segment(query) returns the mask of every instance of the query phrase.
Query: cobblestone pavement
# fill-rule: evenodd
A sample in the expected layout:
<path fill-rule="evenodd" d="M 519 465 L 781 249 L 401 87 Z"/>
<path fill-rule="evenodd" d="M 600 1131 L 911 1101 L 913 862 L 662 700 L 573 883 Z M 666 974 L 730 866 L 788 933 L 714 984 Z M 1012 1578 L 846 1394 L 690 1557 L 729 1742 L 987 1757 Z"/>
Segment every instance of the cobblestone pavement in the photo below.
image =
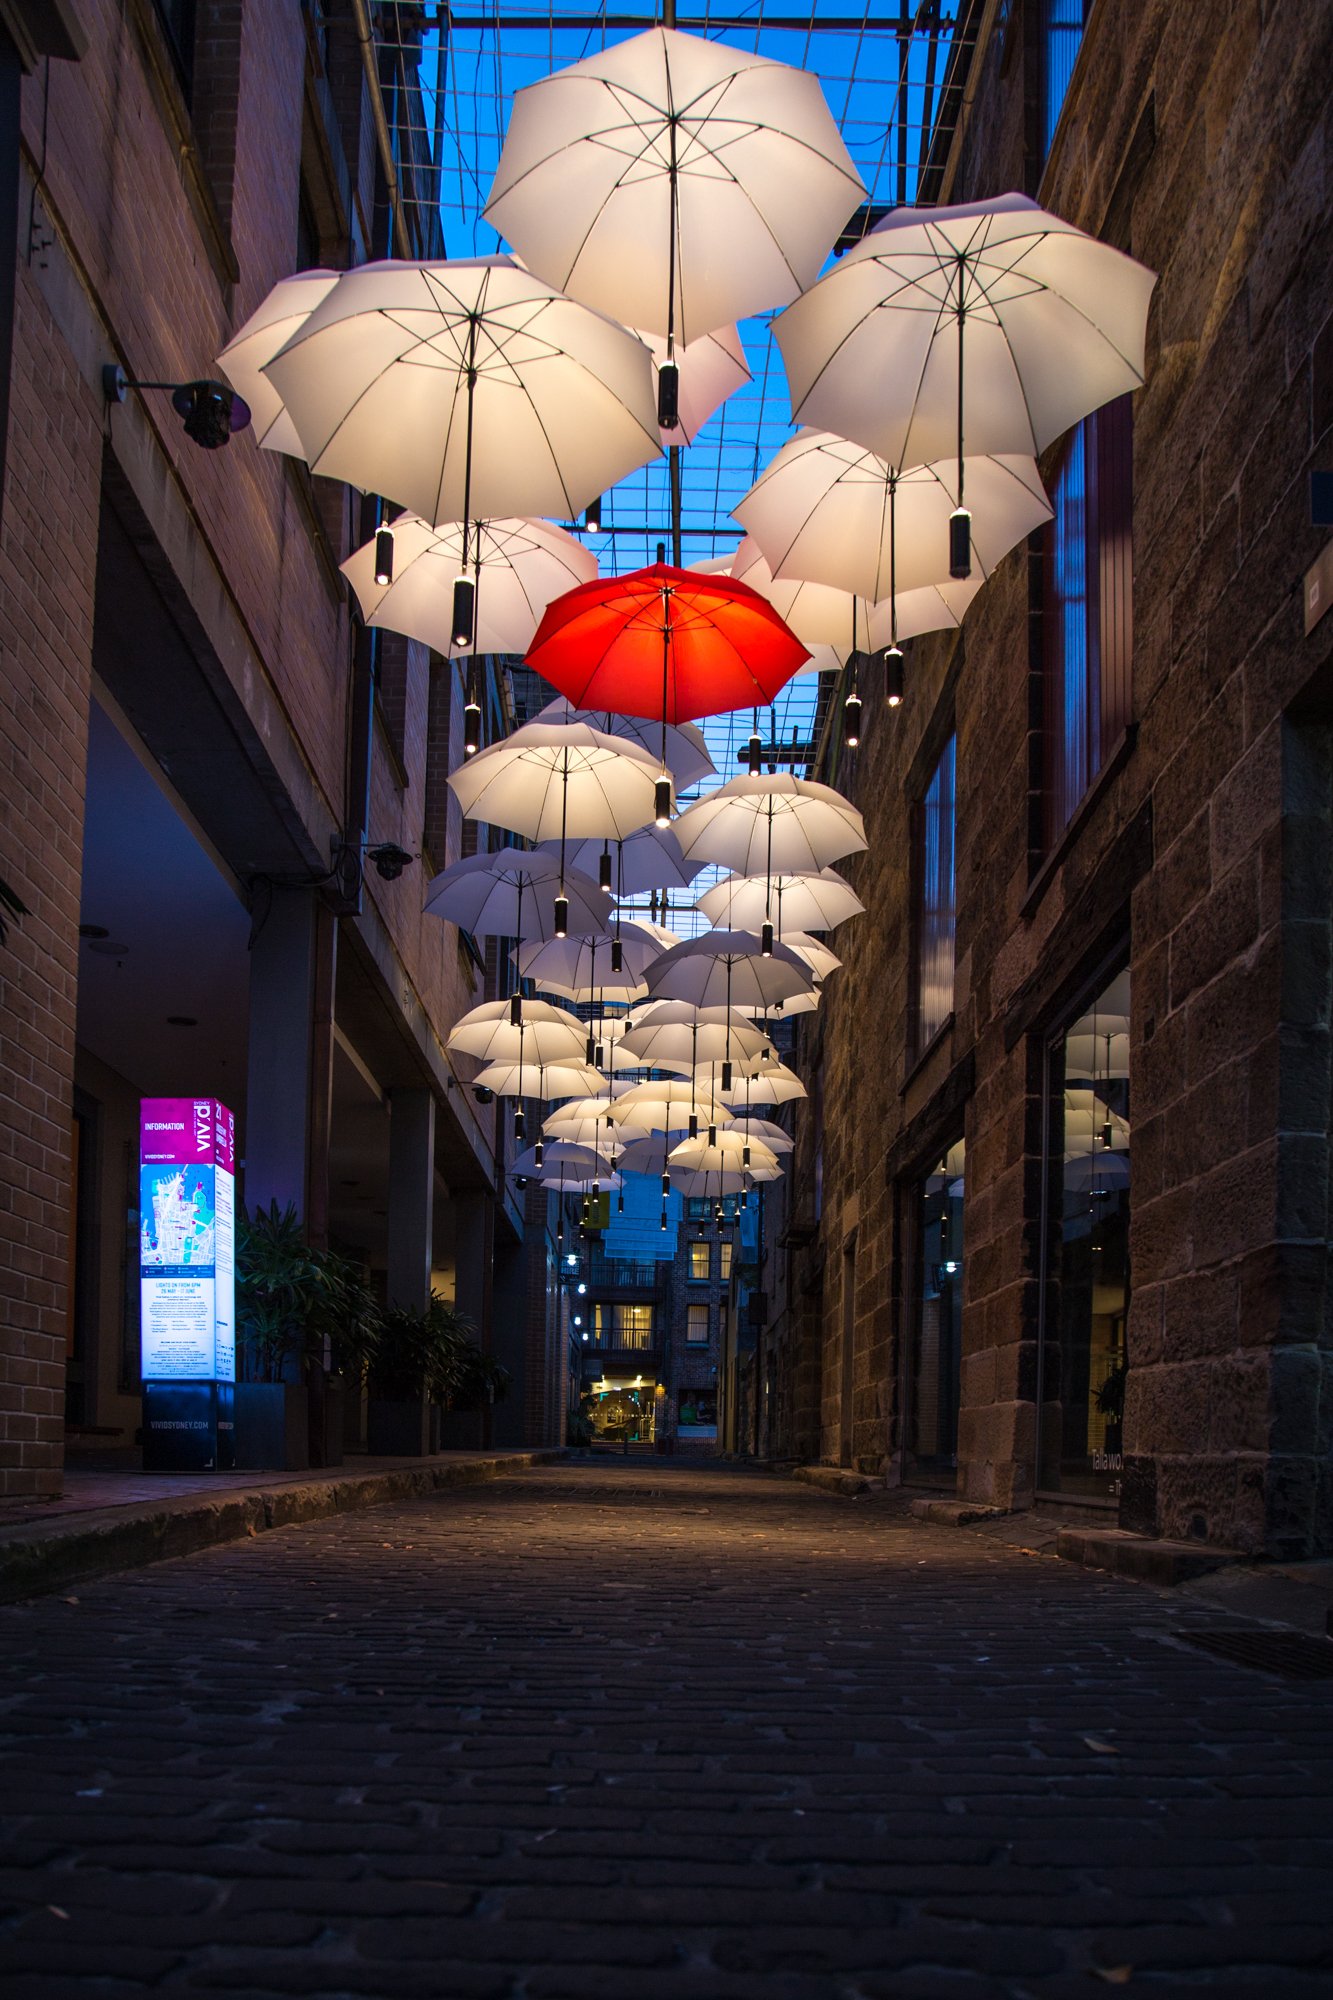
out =
<path fill-rule="evenodd" d="M 1092 1995 L 1106 1987 L 1276 1995 L 1333 1993 L 1333 1684 L 1295 1685 L 1203 1655 L 1172 1634 L 1225 1616 L 986 1540 L 745 1471 L 574 1464 L 267 1536 L 1 1611 L 0 1967 L 6 2000 L 67 1994 L 488 1996 L 521 2000 L 877 2000 L 877 1996 Z"/>

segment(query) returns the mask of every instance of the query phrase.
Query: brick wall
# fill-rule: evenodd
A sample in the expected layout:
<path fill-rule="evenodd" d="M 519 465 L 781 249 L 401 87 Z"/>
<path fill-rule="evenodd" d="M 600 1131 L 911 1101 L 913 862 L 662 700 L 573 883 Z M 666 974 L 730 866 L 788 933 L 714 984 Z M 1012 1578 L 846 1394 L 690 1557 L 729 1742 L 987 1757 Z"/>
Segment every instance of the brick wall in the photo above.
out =
<path fill-rule="evenodd" d="M 1032 783 L 1039 761 L 1029 656 L 1030 556 L 1014 551 L 978 598 L 957 641 L 935 636 L 911 649 L 906 703 L 894 716 L 871 703 L 851 788 L 867 817 L 872 849 L 847 869 L 870 913 L 837 934 L 845 969 L 829 981 L 822 1034 L 825 1130 L 823 1239 L 795 1261 L 828 1272 L 822 1311 L 822 1456 L 838 1456 L 841 1215 L 858 1203 L 854 1457 L 887 1466 L 899 1447 L 895 1399 L 906 1291 L 895 1217 L 901 1191 L 962 1114 L 967 1147 L 961 1491 L 1006 1506 L 1030 1499 L 1034 1479 L 1042 1035 L 1121 928 L 1130 948 L 1133 1199 L 1124 1519 L 1136 1528 L 1289 1554 L 1333 1546 L 1328 1454 L 1329 693 L 1333 619 L 1304 637 L 1300 577 L 1327 534 L 1309 526 L 1305 476 L 1327 457 L 1329 416 L 1329 110 L 1323 81 L 1333 68 L 1333 9 L 1233 9 L 1201 35 L 1193 16 L 1160 0 L 1134 8 L 1096 7 L 1039 199 L 1094 232 L 1106 231 L 1161 274 L 1150 317 L 1147 386 L 1134 400 L 1134 748 L 1104 783 L 1039 883 L 1033 884 Z M 952 1026 L 920 1068 L 910 1068 L 906 1037 L 908 815 L 933 743 L 951 715 L 958 726 L 957 971 Z M 1034 184 L 1020 93 L 1026 64 L 996 44 L 980 53 L 980 84 L 950 199 Z"/>

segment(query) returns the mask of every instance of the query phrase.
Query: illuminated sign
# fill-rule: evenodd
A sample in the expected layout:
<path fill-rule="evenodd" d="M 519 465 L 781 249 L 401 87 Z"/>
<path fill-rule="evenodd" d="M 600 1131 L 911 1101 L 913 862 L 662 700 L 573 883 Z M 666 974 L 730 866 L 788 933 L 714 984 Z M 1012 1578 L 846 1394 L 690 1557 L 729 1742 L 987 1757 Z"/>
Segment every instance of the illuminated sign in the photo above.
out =
<path fill-rule="evenodd" d="M 234 1269 L 235 1120 L 231 1112 L 212 1099 L 146 1099 L 141 1101 L 140 1173 L 141 1370 L 144 1382 L 233 1382 L 235 1378 Z"/>

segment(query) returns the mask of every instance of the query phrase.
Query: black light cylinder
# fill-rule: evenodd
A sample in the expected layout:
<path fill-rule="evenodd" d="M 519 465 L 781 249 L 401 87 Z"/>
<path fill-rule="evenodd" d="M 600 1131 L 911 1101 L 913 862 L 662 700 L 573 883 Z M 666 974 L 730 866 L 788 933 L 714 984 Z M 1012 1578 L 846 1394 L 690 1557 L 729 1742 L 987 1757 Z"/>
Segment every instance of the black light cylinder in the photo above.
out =
<path fill-rule="evenodd" d="M 376 532 L 375 543 L 374 580 L 376 585 L 382 587 L 388 586 L 393 581 L 394 561 L 394 537 L 390 528 L 381 528 Z"/>
<path fill-rule="evenodd" d="M 750 775 L 758 775 L 761 770 L 761 758 L 762 744 L 758 732 L 753 732 L 748 740 L 747 747 L 747 754 L 748 770 Z"/>
<path fill-rule="evenodd" d="M 596 1067 L 601 1068 L 605 1060 L 605 1049 L 604 1044 L 598 1041 L 595 1046 L 595 1055 L 594 1062 Z"/>
<path fill-rule="evenodd" d="M 670 777 L 664 774 L 657 780 L 655 787 L 655 804 L 654 815 L 655 825 L 659 828 L 665 828 L 669 826 L 671 818 L 672 796 L 672 787 Z"/>
<path fill-rule="evenodd" d="M 950 515 L 950 577 L 956 580 L 966 580 L 971 574 L 970 537 L 971 514 L 967 509 L 959 508 Z"/>
<path fill-rule="evenodd" d="M 542 1168 L 544 1157 L 544 1141 L 539 1137 L 535 1143 L 534 1150 L 534 1165 L 538 1168 Z"/>
<path fill-rule="evenodd" d="M 690 1112 L 688 1124 L 688 1139 L 695 1140 L 698 1136 L 698 1118 L 696 1113 Z"/>
<path fill-rule="evenodd" d="M 622 941 L 618 936 L 612 939 L 611 958 L 611 968 L 613 972 L 620 972 L 623 968 L 623 950 Z"/>
<path fill-rule="evenodd" d="M 859 744 L 862 703 L 859 695 L 852 693 L 845 698 L 843 713 L 843 737 L 847 747 L 855 747 Z"/>
<path fill-rule="evenodd" d="M 751 1164 L 751 1149 L 748 1143 L 743 1147 L 742 1162 L 742 1167 L 748 1169 Z"/>
<path fill-rule="evenodd" d="M 605 849 L 599 858 L 599 887 L 603 893 L 610 894 L 612 890 L 612 876 L 611 855 Z"/>
<path fill-rule="evenodd" d="M 670 1180 L 669 1173 L 664 1171 L 661 1178 L 661 1190 L 664 1197 L 670 1194 Z"/>
<path fill-rule="evenodd" d="M 559 894 L 554 900 L 553 911 L 553 933 L 556 938 L 561 939 L 566 938 L 568 931 L 568 915 L 569 909 L 568 898 Z"/>
<path fill-rule="evenodd" d="M 509 1020 L 511 1025 L 517 1027 L 522 1025 L 522 997 L 520 992 L 515 991 L 510 998 Z"/>
<path fill-rule="evenodd" d="M 597 496 L 587 507 L 585 511 L 585 528 L 591 533 L 600 533 L 602 525 L 602 496 Z"/>
<path fill-rule="evenodd" d="M 585 1048 L 585 1061 L 588 1067 L 596 1066 L 596 1043 L 594 1035 L 590 1032 L 587 1037 Z"/>
<path fill-rule="evenodd" d="M 616 1211 L 618 1215 L 623 1214 L 625 1206 L 623 1191 L 617 1193 Z"/>
<path fill-rule="evenodd" d="M 672 430 L 679 428 L 679 367 L 673 362 L 668 361 L 660 365 L 658 372 L 658 424 L 661 429 Z"/>
<path fill-rule="evenodd" d="M 475 701 L 469 700 L 464 709 L 464 745 L 465 755 L 474 755 L 480 749 L 481 731 L 481 708 Z"/>
<path fill-rule="evenodd" d="M 903 698 L 904 686 L 904 656 L 900 648 L 894 645 L 888 648 L 885 657 L 886 679 L 886 704 L 891 708 L 900 705 Z"/>
<path fill-rule="evenodd" d="M 665 1206 L 661 1212 L 660 1227 L 661 1231 L 666 1232 L 668 1224 L 667 1212 Z"/>
<path fill-rule="evenodd" d="M 739 1198 L 739 1207 L 743 1212 L 748 1206 L 748 1190 L 742 1188 Z"/>
<path fill-rule="evenodd" d="M 521 1101 L 516 1107 L 514 1121 L 514 1136 L 517 1141 L 522 1141 L 525 1136 L 526 1121 L 523 1107 Z"/>
<path fill-rule="evenodd" d="M 452 643 L 459 647 L 469 647 L 473 644 L 475 613 L 475 584 L 471 578 L 460 576 L 454 581 L 451 632 Z"/>
<path fill-rule="evenodd" d="M 715 1148 L 717 1144 L 717 1130 L 716 1126 L 710 1124 L 708 1131 L 708 1144 L 710 1148 Z"/>
<path fill-rule="evenodd" d="M 733 1086 L 733 1066 L 731 1060 L 724 1060 L 721 1069 L 721 1091 L 724 1096 L 730 1092 Z"/>
<path fill-rule="evenodd" d="M 761 933 L 761 956 L 768 958 L 773 957 L 774 943 L 774 927 L 772 921 L 765 921 L 762 926 Z"/>

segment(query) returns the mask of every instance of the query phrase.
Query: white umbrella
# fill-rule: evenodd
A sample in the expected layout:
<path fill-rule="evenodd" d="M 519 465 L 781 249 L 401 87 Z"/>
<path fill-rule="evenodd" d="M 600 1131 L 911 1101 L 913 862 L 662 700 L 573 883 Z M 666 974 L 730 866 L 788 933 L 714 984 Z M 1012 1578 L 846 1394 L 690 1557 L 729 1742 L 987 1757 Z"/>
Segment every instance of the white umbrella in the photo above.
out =
<path fill-rule="evenodd" d="M 776 322 L 775 333 L 786 365 L 794 417 L 857 441 L 897 467 L 928 463 L 952 454 L 959 463 L 960 545 L 951 548 L 951 574 L 968 574 L 963 452 L 1036 454 L 1079 419 L 1144 381 L 1146 318 L 1155 274 L 1018 193 L 937 210 L 900 208 L 873 229 Z"/>
<path fill-rule="evenodd" d="M 740 1131 L 760 1140 L 776 1155 L 789 1154 L 794 1150 L 794 1140 L 781 1126 L 773 1122 L 743 1111 L 729 1118 L 725 1129 Z"/>
<path fill-rule="evenodd" d="M 591 1097 L 602 1093 L 606 1081 L 594 1068 L 575 1062 L 540 1063 L 536 1061 L 501 1060 L 490 1063 L 473 1079 L 472 1088 L 488 1088 L 497 1095 L 549 1100 Z"/>
<path fill-rule="evenodd" d="M 680 1170 L 692 1172 L 742 1172 L 755 1182 L 779 1179 L 783 1170 L 776 1155 L 760 1140 L 752 1139 L 722 1123 L 708 1137 L 684 1141 L 673 1149 L 669 1156 L 668 1171 Z"/>
<path fill-rule="evenodd" d="M 580 1003 L 601 996 L 622 1000 L 644 993 L 643 969 L 663 952 L 661 946 L 625 927 L 621 942 L 621 966 L 615 964 L 615 938 L 604 932 L 553 939 L 544 944 L 521 945 L 512 956 L 522 977 L 530 978 L 538 988 Z"/>
<path fill-rule="evenodd" d="M 338 271 L 316 269 L 300 272 L 278 282 L 218 356 L 218 365 L 227 382 L 250 406 L 255 440 L 264 448 L 299 457 L 304 456 L 303 447 L 275 386 L 262 371 L 340 279 Z"/>
<path fill-rule="evenodd" d="M 783 873 L 772 876 L 732 876 L 724 878 L 697 900 L 695 907 L 713 924 L 754 929 L 772 909 L 780 936 L 787 923 L 799 930 L 832 930 L 848 918 L 864 913 L 865 907 L 845 879 L 831 868 L 810 874 Z"/>
<path fill-rule="evenodd" d="M 693 1072 L 700 1064 L 731 1060 L 738 1069 L 745 1064 L 760 1067 L 776 1059 L 769 1038 L 742 1017 L 728 1014 L 725 1009 L 698 1009 L 685 1002 L 669 1002 L 654 1018 L 635 1025 L 624 1035 L 621 1046 L 647 1066 Z"/>
<path fill-rule="evenodd" d="M 956 627 L 981 586 L 982 578 L 903 589 L 875 603 L 828 584 L 787 576 L 775 578 L 754 536 L 747 535 L 733 557 L 730 573 L 767 597 L 802 642 L 815 648 L 810 665 L 797 671 L 828 670 L 827 650 L 831 647 L 844 654 L 858 647 L 871 651 L 929 631 Z"/>
<path fill-rule="evenodd" d="M 507 847 L 459 859 L 435 876 L 427 887 L 423 910 L 480 936 L 544 939 L 554 931 L 556 898 L 562 894 L 562 877 L 557 856 L 541 851 Z M 567 922 L 577 929 L 593 929 L 604 916 L 604 900 L 594 883 L 570 865 L 563 873 L 563 892 L 567 905 Z"/>
<path fill-rule="evenodd" d="M 345 271 L 265 370 L 286 407 L 312 470 L 392 497 L 431 523 L 548 514 L 567 517 L 659 452 L 649 352 L 631 333 L 562 294 L 507 256 L 429 263 L 390 261 Z"/>
<path fill-rule="evenodd" d="M 465 814 L 536 840 L 559 839 L 563 866 L 567 838 L 624 837 L 654 818 L 658 768 L 651 756 L 623 739 L 610 737 L 581 724 L 553 725 L 530 723 L 478 753 L 447 778 Z"/>
<path fill-rule="evenodd" d="M 595 709 L 581 709 L 559 696 L 540 711 L 533 721 L 552 724 L 583 723 L 609 735 L 624 737 L 662 763 L 662 722 Z M 683 722 L 666 727 L 665 766 L 671 775 L 677 793 L 705 778 L 717 774 L 701 728 L 691 722 Z"/>
<path fill-rule="evenodd" d="M 618 1135 L 610 1111 L 613 1095 L 622 1093 L 629 1086 L 614 1083 L 609 1086 L 603 1080 L 602 1093 L 595 1097 L 571 1101 L 558 1107 L 543 1120 L 542 1130 L 545 1135 L 585 1146 L 609 1154 L 617 1149 Z"/>
<path fill-rule="evenodd" d="M 588 840 L 571 846 L 570 863 L 589 876 L 596 874 L 608 893 L 618 896 L 638 895 L 657 889 L 688 889 L 704 863 L 686 863 L 672 828 L 650 825 L 630 835 L 622 842 Z"/>
<path fill-rule="evenodd" d="M 680 942 L 646 969 L 645 980 L 653 995 L 685 1001 L 701 1007 L 718 1005 L 760 1011 L 813 986 L 813 975 L 796 954 L 783 945 L 774 943 L 768 953 L 763 952 L 760 935 L 750 931 L 713 930 Z"/>
<path fill-rule="evenodd" d="M 663 448 L 692 444 L 704 423 L 734 391 L 752 378 L 736 326 L 721 326 L 675 349 L 674 362 L 678 373 L 676 426 L 660 431 Z M 655 374 L 671 361 L 665 336 L 640 332 L 652 355 Z"/>
<path fill-rule="evenodd" d="M 562 1140 L 543 1139 L 516 1156 L 509 1169 L 511 1174 L 521 1177 L 550 1177 L 562 1171 L 577 1178 L 585 1176 L 589 1178 L 606 1172 L 606 1156 L 595 1148 Z"/>
<path fill-rule="evenodd" d="M 948 584 L 949 523 L 960 503 L 956 462 L 950 460 L 898 470 L 864 447 L 823 431 L 803 431 L 783 446 L 734 510 L 756 540 L 775 575 L 810 579 L 877 600 Z M 969 458 L 966 462 L 966 489 L 971 518 L 972 569 L 986 577 L 1016 543 L 1052 516 L 1034 459 L 1016 454 Z"/>
<path fill-rule="evenodd" d="M 485 215 L 532 267 L 575 298 L 684 345 L 735 319 L 794 299 L 813 279 L 864 189 L 814 76 L 718 42 L 654 27 L 517 92 Z"/>
<path fill-rule="evenodd" d="M 734 778 L 687 808 L 674 823 L 686 859 L 701 858 L 742 875 L 815 873 L 850 853 L 864 850 L 867 844 L 861 815 L 833 788 L 786 773 L 750 775 Z"/>
<path fill-rule="evenodd" d="M 644 1132 L 686 1130 L 691 1122 L 718 1123 L 728 1117 L 728 1108 L 721 1098 L 700 1091 L 694 1079 L 665 1078 L 652 1080 L 633 1086 L 618 1096 L 610 1106 L 610 1115 L 617 1128 Z"/>
<path fill-rule="evenodd" d="M 726 1098 L 734 1116 L 743 1116 L 748 1108 L 761 1105 L 776 1105 L 805 1098 L 809 1094 L 800 1079 L 787 1065 L 779 1064 L 767 1067 L 760 1075 L 744 1078 Z"/>
<path fill-rule="evenodd" d="M 579 1063 L 586 1043 L 584 1026 L 573 1016 L 546 1003 L 530 999 L 523 1002 L 520 1021 L 512 1020 L 510 1000 L 486 1001 L 468 1011 L 452 1028 L 445 1043 L 448 1050 L 477 1058 L 483 1062 Z"/>
<path fill-rule="evenodd" d="M 828 946 L 808 933 L 798 929 L 791 929 L 783 935 L 782 940 L 811 970 L 817 981 L 822 981 L 841 967 L 842 961 Z"/>
<path fill-rule="evenodd" d="M 467 534 L 457 521 L 437 527 L 409 512 L 392 521 L 392 574 L 387 584 L 375 581 L 384 552 L 379 546 L 384 531 L 353 553 L 340 567 L 354 589 L 366 623 L 412 636 L 443 655 L 526 652 L 548 603 L 566 590 L 597 577 L 597 558 L 571 534 L 544 520 L 520 518 L 477 521 Z M 454 587 L 465 568 L 475 583 L 471 644 L 460 644 L 454 633 Z"/>
<path fill-rule="evenodd" d="M 713 1198 L 719 1201 L 726 1196 L 741 1192 L 743 1200 L 750 1178 L 743 1170 L 694 1170 L 677 1166 L 671 1169 L 671 1185 L 676 1192 L 687 1198 Z"/>

